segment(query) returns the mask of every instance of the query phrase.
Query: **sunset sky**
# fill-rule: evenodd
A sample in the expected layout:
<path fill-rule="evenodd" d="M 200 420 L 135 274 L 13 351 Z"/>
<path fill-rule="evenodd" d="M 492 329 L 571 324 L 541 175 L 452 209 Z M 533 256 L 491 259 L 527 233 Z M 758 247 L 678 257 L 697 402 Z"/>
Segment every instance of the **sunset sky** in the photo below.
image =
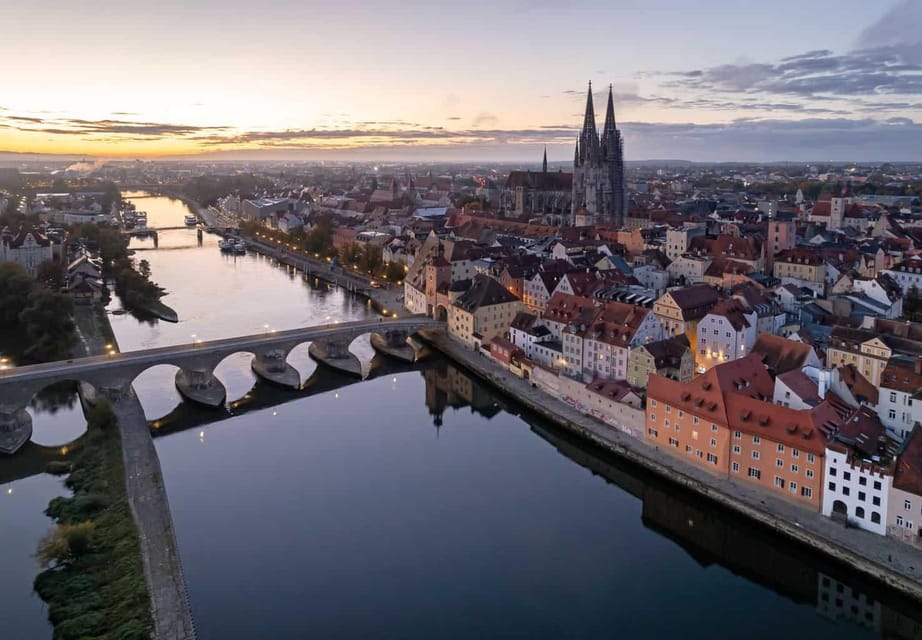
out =
<path fill-rule="evenodd" d="M 0 151 L 139 157 L 216 153 L 218 157 L 503 160 L 536 160 L 547 143 L 551 160 L 570 160 L 590 79 L 600 98 L 613 83 L 619 123 L 626 137 L 626 159 L 678 158 L 692 160 L 922 160 L 922 1 L 796 0 L 570 0 L 421 1 L 213 0 L 95 0 L 91 3 L 55 0 L 11 0 L 0 5 L 0 55 L 4 59 L 0 100 Z"/>

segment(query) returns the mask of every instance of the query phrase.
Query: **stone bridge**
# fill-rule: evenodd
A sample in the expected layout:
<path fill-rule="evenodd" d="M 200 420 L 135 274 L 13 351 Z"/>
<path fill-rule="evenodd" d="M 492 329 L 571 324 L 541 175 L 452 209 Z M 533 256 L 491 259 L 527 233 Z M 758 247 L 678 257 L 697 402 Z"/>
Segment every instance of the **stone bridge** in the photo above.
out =
<path fill-rule="evenodd" d="M 300 388 L 300 375 L 287 361 L 288 354 L 297 346 L 308 342 L 310 356 L 325 365 L 360 378 L 366 374 L 359 359 L 349 351 L 349 346 L 359 335 L 372 334 L 372 344 L 376 350 L 406 361 L 414 361 L 415 349 L 407 344 L 409 336 L 421 329 L 439 327 L 439 322 L 420 316 L 412 316 L 398 319 L 379 319 L 319 326 L 283 331 L 267 331 L 262 334 L 166 347 L 19 367 L 0 372 L 0 451 L 15 451 L 14 443 L 2 441 L 7 437 L 22 444 L 31 430 L 31 418 L 25 409 L 37 392 L 53 384 L 64 381 L 74 381 L 91 385 L 96 391 L 116 398 L 126 392 L 136 377 L 151 367 L 166 364 L 178 367 L 175 381 L 176 387 L 185 398 L 212 407 L 223 405 L 227 391 L 214 374 L 215 368 L 230 354 L 245 352 L 253 354 L 252 369 L 260 378 L 284 387 Z"/>

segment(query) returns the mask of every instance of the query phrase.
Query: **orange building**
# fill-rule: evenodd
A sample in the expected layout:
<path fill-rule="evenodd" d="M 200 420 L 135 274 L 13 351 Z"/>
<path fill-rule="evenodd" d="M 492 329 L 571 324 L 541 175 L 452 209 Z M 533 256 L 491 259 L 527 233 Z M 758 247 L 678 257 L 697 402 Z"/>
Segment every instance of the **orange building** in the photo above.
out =
<path fill-rule="evenodd" d="M 796 410 L 772 404 L 773 381 L 756 353 L 743 358 L 718 365 L 685 384 L 657 375 L 649 376 L 645 432 L 647 441 L 692 463 L 742 483 L 752 483 L 763 489 L 819 511 L 822 502 L 823 458 L 828 439 L 836 432 L 849 408 L 830 392 L 817 407 L 807 410 Z"/>

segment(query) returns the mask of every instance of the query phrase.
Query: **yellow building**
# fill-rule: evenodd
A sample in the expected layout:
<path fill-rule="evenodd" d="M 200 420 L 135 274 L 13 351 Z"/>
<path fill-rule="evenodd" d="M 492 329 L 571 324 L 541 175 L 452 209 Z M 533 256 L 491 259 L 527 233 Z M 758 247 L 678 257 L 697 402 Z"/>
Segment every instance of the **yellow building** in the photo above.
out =
<path fill-rule="evenodd" d="M 876 387 L 880 386 L 881 375 L 893 353 L 893 349 L 884 341 L 894 339 L 890 336 L 880 335 L 873 331 L 862 329 L 854 329 L 838 326 L 833 328 L 829 339 L 826 364 L 828 368 L 840 367 L 851 364 L 870 382 Z"/>
<path fill-rule="evenodd" d="M 718 300 L 718 291 L 712 287 L 704 284 L 699 284 L 679 289 L 675 289 L 666 293 L 655 302 L 653 309 L 654 313 L 660 321 L 666 336 L 687 335 L 693 352 L 696 348 L 697 338 L 696 334 L 698 322 L 708 313 Z"/>
<path fill-rule="evenodd" d="M 511 323 L 518 312 L 524 310 L 524 306 L 520 299 L 510 292 L 492 277 L 481 274 L 475 277 L 470 289 L 455 300 L 448 311 L 448 328 L 450 334 L 470 346 L 489 343 L 494 337 L 507 335 Z"/>

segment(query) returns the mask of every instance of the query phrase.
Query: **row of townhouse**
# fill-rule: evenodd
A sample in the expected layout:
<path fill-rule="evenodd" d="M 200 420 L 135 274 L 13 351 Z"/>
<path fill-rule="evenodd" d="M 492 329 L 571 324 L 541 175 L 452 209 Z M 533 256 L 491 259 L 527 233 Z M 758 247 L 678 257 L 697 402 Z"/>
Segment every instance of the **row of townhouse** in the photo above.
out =
<path fill-rule="evenodd" d="M 902 444 L 889 433 L 873 407 L 843 400 L 815 366 L 792 370 L 773 379 L 757 353 L 716 366 L 686 384 L 657 375 L 651 376 L 647 388 L 645 440 L 691 463 L 742 484 L 755 487 L 855 527 L 922 546 L 922 426 L 915 426 Z"/>
<path fill-rule="evenodd" d="M 621 302 L 605 302 L 565 293 L 555 293 L 541 315 L 526 312 L 519 313 L 513 320 L 510 327 L 510 339 L 529 359 L 574 377 L 589 380 L 596 378 L 622 380 L 627 378 L 630 354 L 633 347 L 661 340 L 663 332 L 657 316 L 648 310 Z"/>

